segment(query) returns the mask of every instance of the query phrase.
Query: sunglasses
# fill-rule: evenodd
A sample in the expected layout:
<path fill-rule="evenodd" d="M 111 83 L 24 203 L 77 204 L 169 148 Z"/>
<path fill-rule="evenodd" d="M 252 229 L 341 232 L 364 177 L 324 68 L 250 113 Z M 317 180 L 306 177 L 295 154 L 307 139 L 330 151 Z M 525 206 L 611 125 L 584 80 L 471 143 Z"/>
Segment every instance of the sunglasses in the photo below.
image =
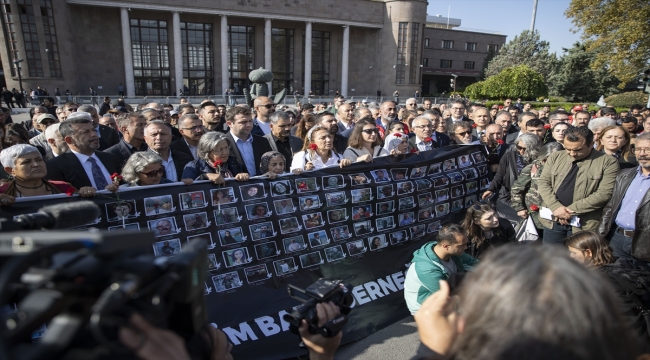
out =
<path fill-rule="evenodd" d="M 276 104 L 268 104 L 264 105 L 259 105 L 265 107 L 267 109 L 275 108 L 276 106 Z"/>
<path fill-rule="evenodd" d="M 363 129 L 362 132 L 363 132 L 370 135 L 371 134 L 375 134 L 379 131 L 376 129 Z"/>
<path fill-rule="evenodd" d="M 466 131 L 464 132 L 456 133 L 457 136 L 465 136 L 471 133 L 470 131 Z"/>
<path fill-rule="evenodd" d="M 157 170 L 154 170 L 149 172 L 143 173 L 145 172 L 140 172 L 140 174 L 142 174 L 146 176 L 147 177 L 155 177 L 161 175 L 165 173 L 165 171 L 164 167 L 162 167 Z"/>
<path fill-rule="evenodd" d="M 517 144 L 516 146 L 517 150 L 524 151 L 527 149 L 524 147 L 522 147 Z"/>

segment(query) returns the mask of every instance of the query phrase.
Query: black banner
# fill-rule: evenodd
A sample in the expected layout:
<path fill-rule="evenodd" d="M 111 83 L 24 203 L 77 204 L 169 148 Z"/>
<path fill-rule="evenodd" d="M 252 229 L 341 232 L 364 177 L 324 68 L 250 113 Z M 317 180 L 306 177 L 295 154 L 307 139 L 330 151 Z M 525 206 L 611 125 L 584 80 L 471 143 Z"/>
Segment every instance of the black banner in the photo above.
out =
<path fill-rule="evenodd" d="M 116 231 L 123 229 L 150 229 L 156 233 L 157 239 L 151 250 L 158 256 L 174 255 L 190 238 L 201 237 L 207 239 L 209 271 L 205 287 L 209 321 L 224 331 L 234 345 L 232 354 L 239 359 L 275 359 L 296 356 L 305 352 L 297 347 L 300 338 L 288 331 L 289 326 L 281 317 L 299 303 L 287 295 L 286 286 L 290 283 L 305 288 L 318 278 L 339 279 L 352 284 L 355 304 L 344 332 L 343 343 L 364 337 L 408 315 L 402 292 L 406 272 L 414 251 L 433 238 L 442 223 L 462 221 L 466 208 L 476 203 L 479 192 L 488 187 L 485 147 L 475 145 L 450 147 L 414 155 L 381 157 L 371 163 L 355 164 L 344 169 L 332 168 L 269 180 L 253 179 L 247 182 L 228 181 L 225 186 L 218 187 L 208 181 L 186 186 L 177 184 L 130 188 L 119 192 L 119 201 L 113 195 L 94 198 L 104 213 L 101 218 L 81 230 L 91 227 Z M 6 216 L 35 212 L 42 206 L 69 201 L 79 201 L 78 197 L 59 195 L 33 201 L 22 199 L 4 211 Z"/>

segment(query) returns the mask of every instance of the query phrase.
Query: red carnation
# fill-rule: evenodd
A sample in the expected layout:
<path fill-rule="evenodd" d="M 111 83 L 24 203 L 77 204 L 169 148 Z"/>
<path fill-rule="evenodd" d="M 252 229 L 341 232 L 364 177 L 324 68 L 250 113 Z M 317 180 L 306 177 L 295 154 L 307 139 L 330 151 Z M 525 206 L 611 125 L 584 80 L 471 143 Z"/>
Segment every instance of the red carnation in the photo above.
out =
<path fill-rule="evenodd" d="M 409 152 L 413 153 L 417 153 L 417 150 L 415 149 L 411 149 L 411 151 Z"/>
<path fill-rule="evenodd" d="M 112 181 L 115 181 L 122 180 L 122 176 L 117 173 L 113 173 L 111 176 Z"/>
<path fill-rule="evenodd" d="M 534 211 L 538 211 L 539 209 L 539 207 L 537 205 L 533 204 L 530 206 L 530 210 Z"/>
<path fill-rule="evenodd" d="M 400 133 L 396 133 L 392 135 L 397 138 L 401 138 L 402 136 L 402 134 Z"/>
<path fill-rule="evenodd" d="M 432 138 L 430 137 L 428 137 L 424 139 L 425 140 L 423 141 L 427 143 L 432 142 Z"/>
<path fill-rule="evenodd" d="M 471 125 L 473 127 L 471 128 L 476 128 L 477 126 L 477 124 L 475 123 Z"/>
<path fill-rule="evenodd" d="M 73 196 L 76 192 L 77 191 L 73 188 L 70 188 L 66 190 L 66 195 L 69 196 Z"/>
<path fill-rule="evenodd" d="M 549 129 L 552 127 L 548 124 L 546 124 L 545 126 L 544 124 L 544 129 Z"/>
<path fill-rule="evenodd" d="M 219 167 L 223 165 L 223 162 L 220 160 L 215 160 L 213 164 L 214 169 L 215 168 Z"/>
<path fill-rule="evenodd" d="M 504 144 L 504 141 L 500 139 L 498 141 L 497 139 L 497 144 L 502 145 Z"/>
<path fill-rule="evenodd" d="M 314 151 L 318 149 L 318 148 L 317 144 L 313 143 L 312 144 L 311 143 L 309 147 L 311 150 L 315 150 Z"/>

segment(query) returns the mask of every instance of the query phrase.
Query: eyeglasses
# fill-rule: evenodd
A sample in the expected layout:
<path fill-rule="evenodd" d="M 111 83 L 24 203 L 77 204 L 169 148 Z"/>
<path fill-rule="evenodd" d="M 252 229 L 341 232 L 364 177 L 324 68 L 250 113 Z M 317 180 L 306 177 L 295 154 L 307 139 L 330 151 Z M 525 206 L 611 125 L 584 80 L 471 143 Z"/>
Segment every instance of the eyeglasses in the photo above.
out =
<path fill-rule="evenodd" d="M 155 177 L 164 174 L 165 170 L 164 167 L 162 167 L 157 170 L 155 170 L 148 172 L 140 172 L 140 174 L 142 174 L 146 176 L 147 177 Z"/>
<path fill-rule="evenodd" d="M 68 108 L 64 111 L 71 112 L 75 112 L 79 109 L 77 108 Z"/>
<path fill-rule="evenodd" d="M 522 147 L 517 144 L 518 145 L 515 145 L 517 149 L 517 150 L 524 151 L 527 149 L 524 147 Z"/>
<path fill-rule="evenodd" d="M 267 109 L 275 108 L 276 106 L 276 104 L 266 104 L 264 105 L 260 105 L 258 106 L 262 106 L 266 108 Z"/>
<path fill-rule="evenodd" d="M 471 134 L 471 132 L 469 131 L 466 131 L 462 132 L 456 133 L 457 136 L 465 136 L 469 134 Z"/>
<path fill-rule="evenodd" d="M 213 151 L 219 153 L 223 153 L 229 151 L 229 147 L 225 147 L 221 148 L 217 148 L 213 149 Z"/>
<path fill-rule="evenodd" d="M 195 132 L 201 130 L 201 131 L 204 130 L 204 126 L 202 125 L 197 125 L 199 126 L 195 126 L 187 128 L 180 128 L 184 130 L 189 130 L 193 132 Z"/>
<path fill-rule="evenodd" d="M 650 154 L 650 148 L 635 148 L 634 151 L 637 154 Z"/>
<path fill-rule="evenodd" d="M 375 134 L 379 131 L 376 129 L 363 129 L 362 132 L 363 132 L 370 135 L 373 134 Z"/>

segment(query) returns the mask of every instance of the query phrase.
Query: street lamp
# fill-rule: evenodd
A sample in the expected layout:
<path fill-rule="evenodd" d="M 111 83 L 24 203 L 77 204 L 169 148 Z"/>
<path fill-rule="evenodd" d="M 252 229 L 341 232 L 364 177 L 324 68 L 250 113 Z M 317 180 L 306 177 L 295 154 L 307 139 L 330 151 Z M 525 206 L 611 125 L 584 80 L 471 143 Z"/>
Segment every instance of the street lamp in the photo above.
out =
<path fill-rule="evenodd" d="M 454 74 L 452 74 L 450 75 L 454 78 L 452 79 L 451 80 L 451 86 L 453 87 L 453 91 L 456 92 L 456 82 L 458 75 Z"/>
<path fill-rule="evenodd" d="M 21 68 L 19 64 L 25 60 L 23 59 L 18 59 L 13 61 L 16 67 L 19 80 L 19 85 L 21 94 L 23 94 L 23 90 L 21 72 Z"/>

